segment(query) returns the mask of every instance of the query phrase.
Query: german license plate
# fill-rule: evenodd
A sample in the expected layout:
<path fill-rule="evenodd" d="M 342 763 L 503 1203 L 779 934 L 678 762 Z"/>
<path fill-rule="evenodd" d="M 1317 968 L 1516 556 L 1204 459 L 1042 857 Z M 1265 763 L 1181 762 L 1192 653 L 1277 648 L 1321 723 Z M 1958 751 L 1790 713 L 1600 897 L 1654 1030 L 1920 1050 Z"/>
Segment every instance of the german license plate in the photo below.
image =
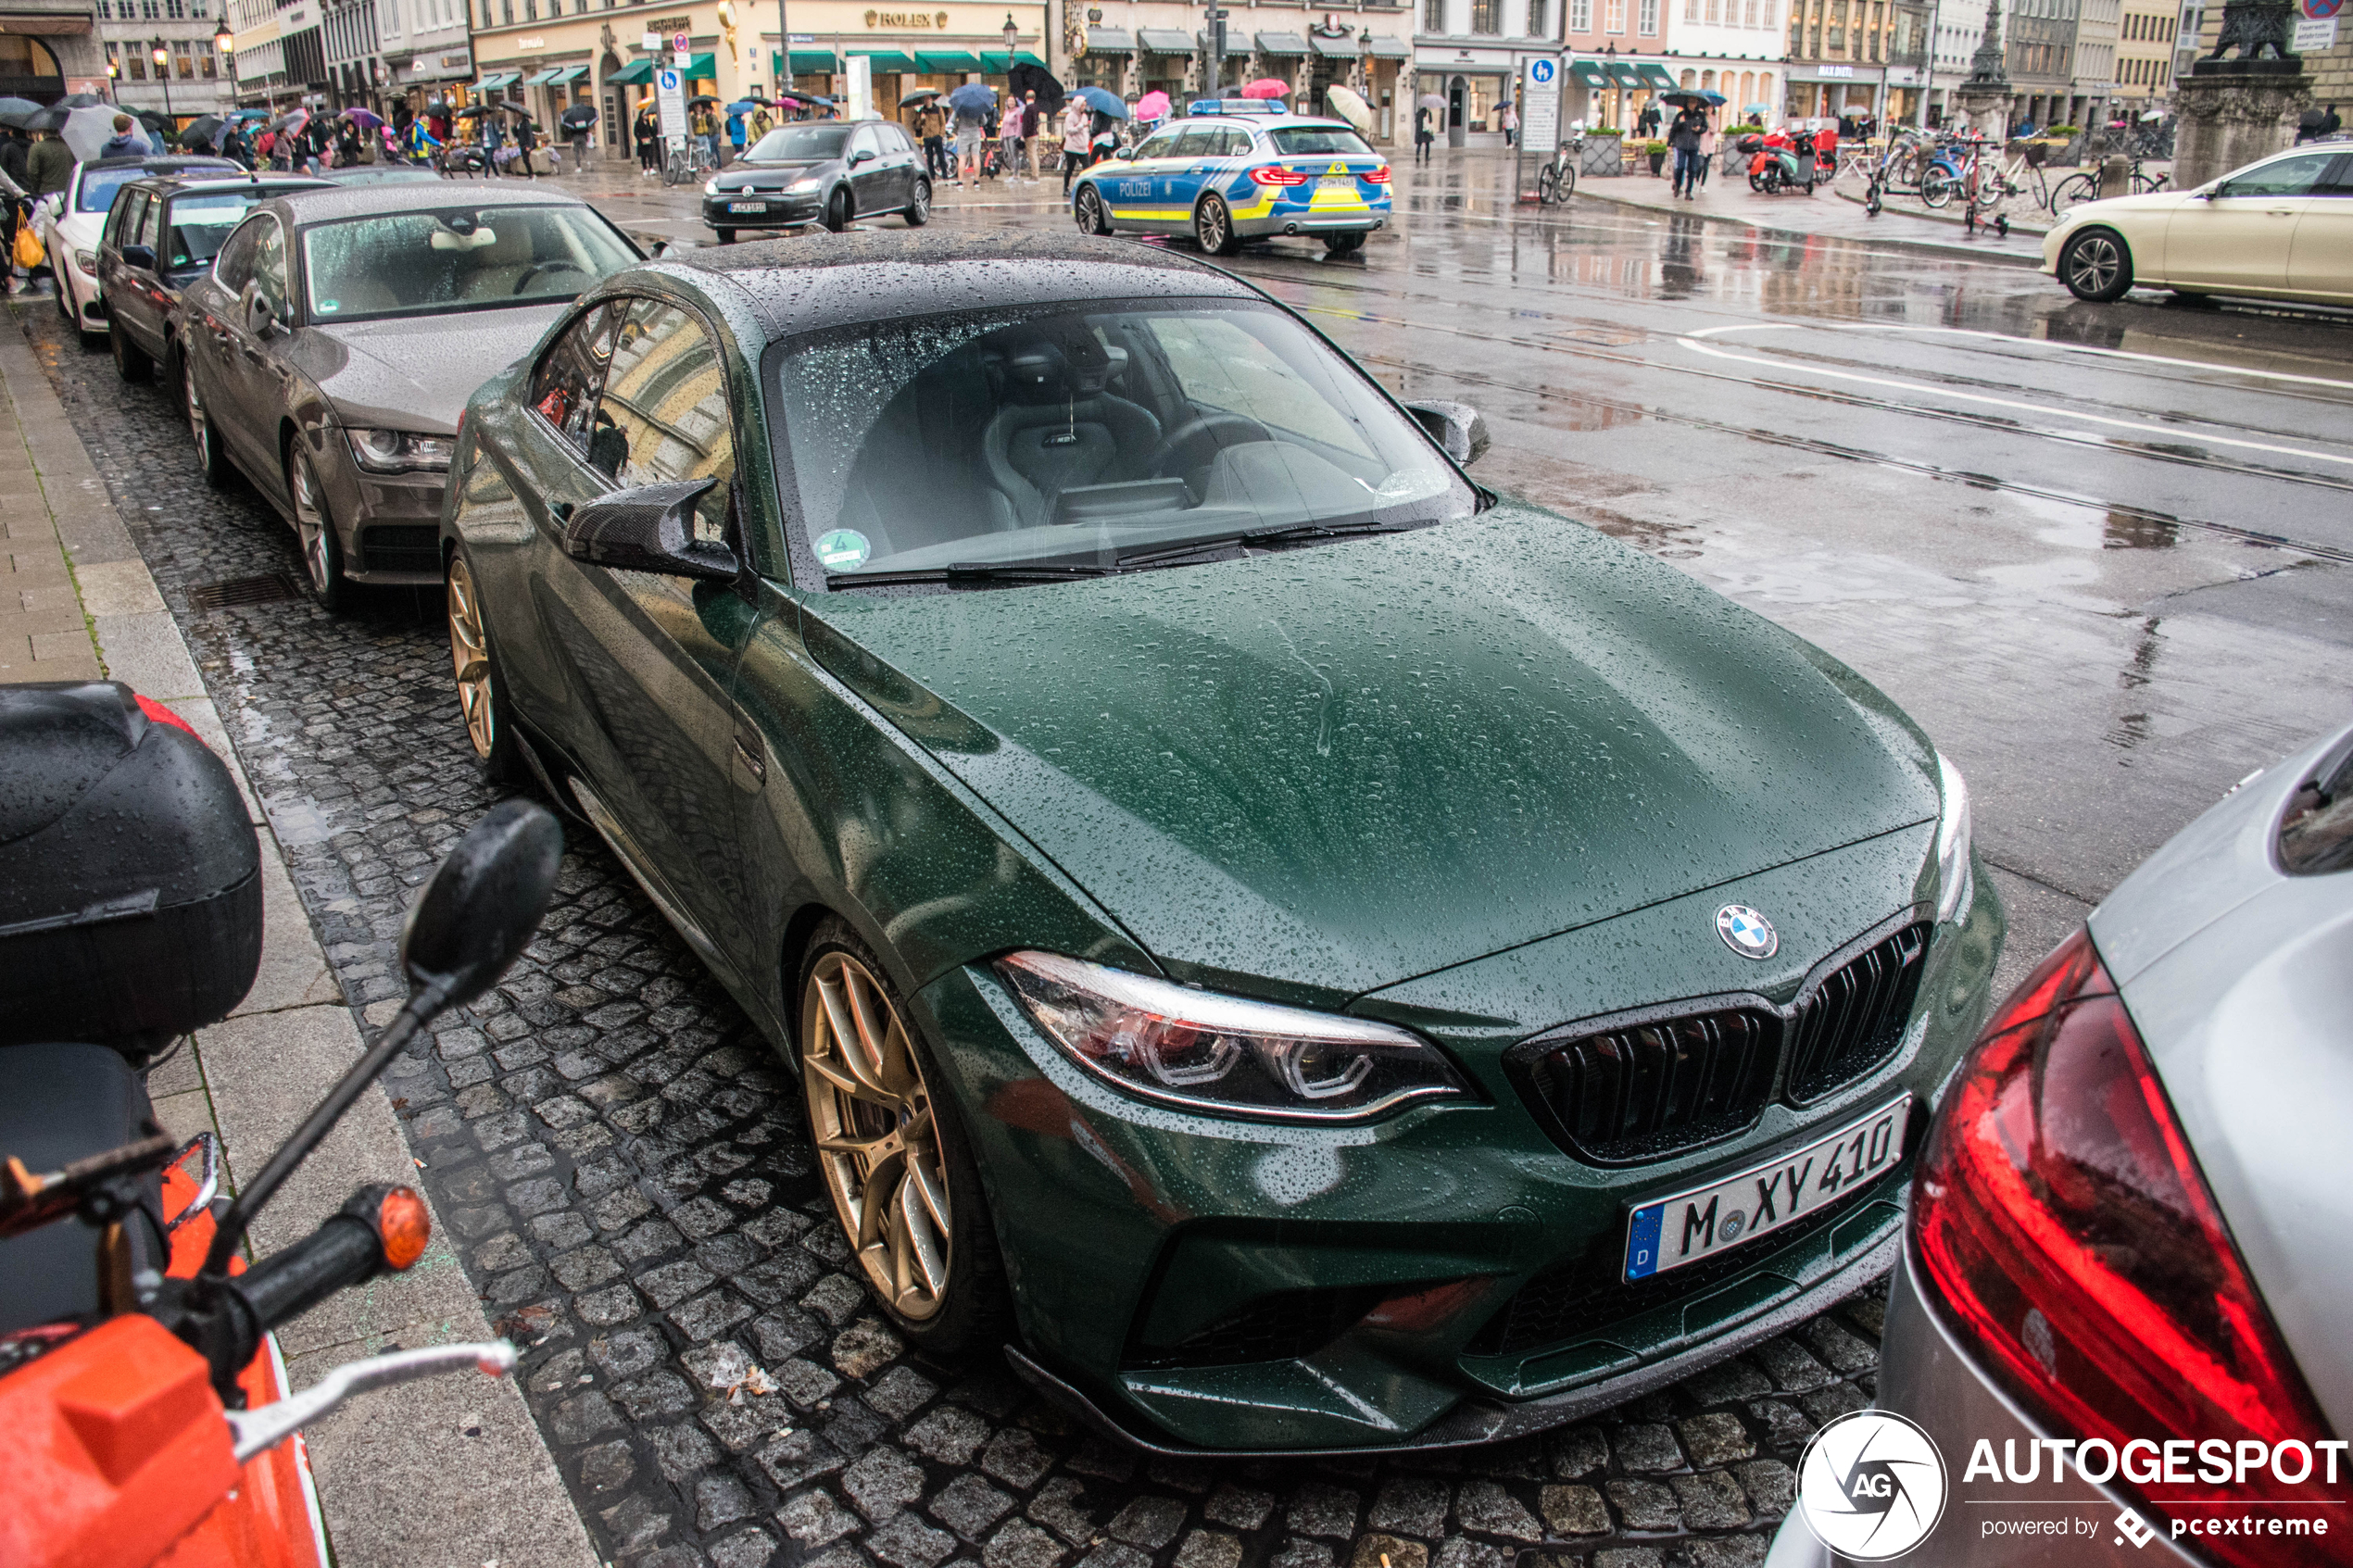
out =
<path fill-rule="evenodd" d="M 763 201 L 733 201 L 728 204 L 727 210 L 731 213 L 764 213 L 767 209 L 768 204 Z"/>
<path fill-rule="evenodd" d="M 1704 1187 L 1682 1192 L 1636 1210 L 1630 1220 L 1624 1278 L 1631 1282 L 1705 1260 L 1836 1204 L 1901 1160 L 1911 1097 L 1906 1093 L 1810 1144 Z"/>
<path fill-rule="evenodd" d="M 1327 190 L 1343 190 L 1353 194 L 1356 189 L 1358 182 L 1353 174 L 1344 176 L 1324 176 L 1317 181 L 1318 188 Z"/>

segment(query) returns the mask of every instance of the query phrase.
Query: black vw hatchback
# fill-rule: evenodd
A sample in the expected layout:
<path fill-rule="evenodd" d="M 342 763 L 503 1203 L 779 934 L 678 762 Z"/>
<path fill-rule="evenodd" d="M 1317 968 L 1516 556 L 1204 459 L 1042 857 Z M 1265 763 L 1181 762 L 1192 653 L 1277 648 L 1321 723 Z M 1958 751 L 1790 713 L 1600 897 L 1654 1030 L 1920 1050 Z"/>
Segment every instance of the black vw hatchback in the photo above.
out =
<path fill-rule="evenodd" d="M 703 189 L 703 220 L 722 245 L 733 242 L 738 230 L 798 228 L 820 221 L 837 232 L 856 219 L 899 214 L 909 227 L 921 226 L 930 215 L 931 185 L 917 148 L 901 127 L 885 120 L 852 122 L 799 122 L 775 129 L 750 148 L 744 158 L 710 177 Z"/>

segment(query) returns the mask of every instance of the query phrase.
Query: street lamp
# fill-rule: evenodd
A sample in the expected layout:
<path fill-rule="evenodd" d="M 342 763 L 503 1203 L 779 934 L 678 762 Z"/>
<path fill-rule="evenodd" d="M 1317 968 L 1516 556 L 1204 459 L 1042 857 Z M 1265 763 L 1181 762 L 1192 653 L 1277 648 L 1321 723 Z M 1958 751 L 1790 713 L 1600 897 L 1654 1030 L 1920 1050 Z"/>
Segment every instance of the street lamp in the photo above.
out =
<path fill-rule="evenodd" d="M 157 77 L 162 85 L 167 120 L 174 118 L 170 106 L 169 92 L 169 69 L 170 53 L 164 43 L 159 39 L 155 42 L 151 51 L 151 57 L 157 69 Z"/>
<path fill-rule="evenodd" d="M 1012 56 L 1016 47 L 1019 36 L 1019 30 L 1009 11 L 1002 31 L 1008 60 L 1009 70 L 1013 63 Z"/>
<path fill-rule="evenodd" d="M 236 104 L 238 96 L 237 65 L 234 45 L 234 36 L 225 17 L 211 41 L 227 68 L 232 85 L 232 106 Z"/>

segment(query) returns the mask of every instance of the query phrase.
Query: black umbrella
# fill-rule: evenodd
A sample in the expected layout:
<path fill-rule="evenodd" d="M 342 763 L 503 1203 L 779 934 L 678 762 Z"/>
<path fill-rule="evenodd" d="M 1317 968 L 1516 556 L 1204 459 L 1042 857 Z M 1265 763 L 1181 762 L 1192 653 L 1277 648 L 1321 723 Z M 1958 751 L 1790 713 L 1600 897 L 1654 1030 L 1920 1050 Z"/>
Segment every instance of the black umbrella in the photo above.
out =
<path fill-rule="evenodd" d="M 899 101 L 902 107 L 919 106 L 941 96 L 938 89 L 924 88 L 902 94 Z"/>
<path fill-rule="evenodd" d="M 0 98 L 0 126 L 21 128 L 31 117 L 40 113 L 43 106 L 22 97 L 7 96 Z"/>
<path fill-rule="evenodd" d="M 565 128 L 573 130 L 584 129 L 593 126 L 598 118 L 596 108 L 588 105 L 575 105 L 564 110 L 560 121 Z"/>
<path fill-rule="evenodd" d="M 205 115 L 193 121 L 179 136 L 180 144 L 189 149 L 214 147 L 226 122 L 215 115 Z"/>
<path fill-rule="evenodd" d="M 56 107 L 69 110 L 79 107 L 106 107 L 107 100 L 96 94 L 86 93 L 75 93 L 68 95 L 58 101 Z"/>
<path fill-rule="evenodd" d="M 162 131 L 168 129 L 170 123 L 170 119 L 158 111 L 148 109 L 130 109 L 130 113 L 141 123 L 152 131 Z"/>
<path fill-rule="evenodd" d="M 1044 67 L 1017 62 L 1007 72 L 1009 90 L 1017 101 L 1024 94 L 1034 91 L 1040 106 L 1051 111 L 1058 108 L 1066 95 L 1064 85 Z"/>
<path fill-rule="evenodd" d="M 687 100 L 687 107 L 694 107 L 717 105 L 720 101 L 716 96 L 709 94 L 697 94 Z"/>
<path fill-rule="evenodd" d="M 23 128 L 31 132 L 57 132 L 62 131 L 72 111 L 63 105 L 52 105 L 23 119 Z"/>

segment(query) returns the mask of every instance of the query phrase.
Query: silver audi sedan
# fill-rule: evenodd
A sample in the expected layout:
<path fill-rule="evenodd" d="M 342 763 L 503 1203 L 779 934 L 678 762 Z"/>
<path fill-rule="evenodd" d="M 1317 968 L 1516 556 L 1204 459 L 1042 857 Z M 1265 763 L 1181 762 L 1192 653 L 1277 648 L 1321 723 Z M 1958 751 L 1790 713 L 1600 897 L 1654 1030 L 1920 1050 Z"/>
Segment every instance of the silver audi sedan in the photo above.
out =
<path fill-rule="evenodd" d="M 1820 1546 L 1807 1512 L 1839 1538 L 1858 1512 L 1890 1512 L 1885 1545 L 1932 1528 L 1902 1559 L 1909 1567 L 2197 1563 L 2280 1568 L 2353 1564 L 2353 728 L 2251 777 L 2142 865 L 1995 1012 L 1946 1089 L 1919 1166 L 1884 1331 L 1878 1406 L 1918 1424 L 1942 1456 L 1942 1488 L 1858 1461 L 1817 1471 L 1809 1452 L 1801 1498 L 1776 1537 L 1768 1568 L 1844 1562 Z"/>
<path fill-rule="evenodd" d="M 607 275 L 643 257 L 623 233 L 575 195 L 435 182 L 306 190 L 258 204 L 221 245 L 209 273 L 184 291 L 185 409 L 201 471 L 216 485 L 240 469 L 295 527 L 311 587 L 322 605 L 338 608 L 353 583 L 440 584 L 438 531 L 444 485 L 458 418 L 476 386 L 529 349 L 570 302 Z"/>

